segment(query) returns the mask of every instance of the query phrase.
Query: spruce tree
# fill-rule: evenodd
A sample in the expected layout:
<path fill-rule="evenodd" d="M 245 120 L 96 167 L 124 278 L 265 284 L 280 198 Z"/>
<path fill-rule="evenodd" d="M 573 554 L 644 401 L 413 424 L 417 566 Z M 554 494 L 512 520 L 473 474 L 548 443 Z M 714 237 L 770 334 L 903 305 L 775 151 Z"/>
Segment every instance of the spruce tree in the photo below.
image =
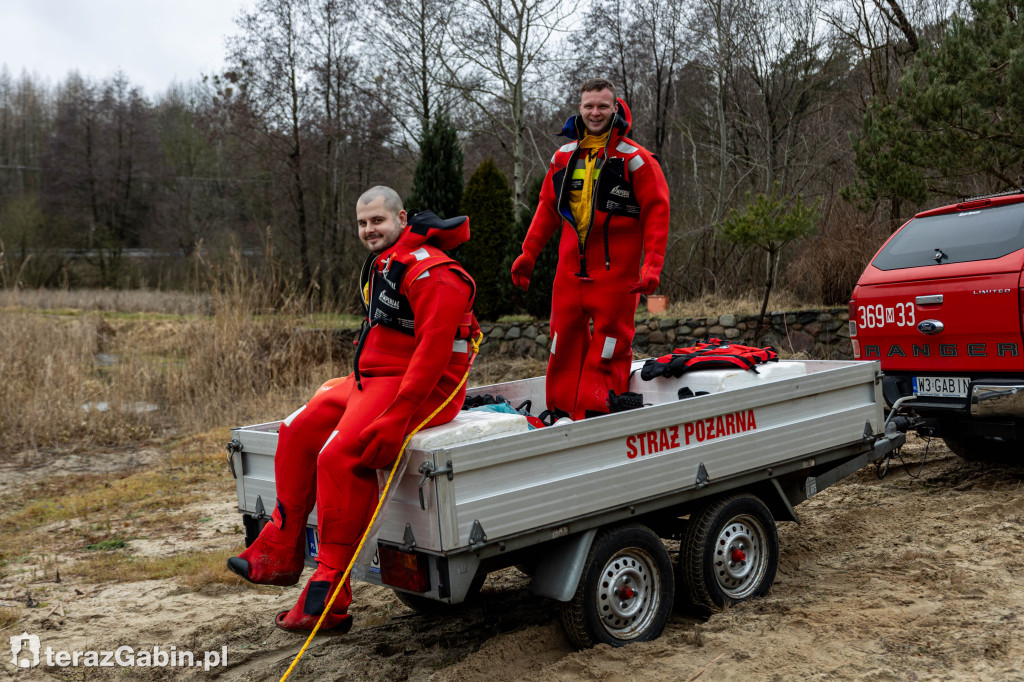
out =
<path fill-rule="evenodd" d="M 505 176 L 490 158 L 481 163 L 468 181 L 462 198 L 461 213 L 469 217 L 471 236 L 470 240 L 459 247 L 455 255 L 474 279 L 477 286 L 474 310 L 481 320 L 495 320 L 503 314 L 510 312 L 508 293 L 510 276 L 506 263 L 509 245 L 513 240 L 513 215 L 512 194 Z"/>
<path fill-rule="evenodd" d="M 971 0 L 972 19 L 954 15 L 939 44 L 923 46 L 899 81 L 899 91 L 892 103 L 872 102 L 864 115 L 861 132 L 853 141 L 859 179 L 850 194 L 861 199 L 885 198 L 921 202 L 931 193 L 957 197 L 981 186 L 991 190 L 1024 185 L 1024 39 L 1024 22 L 1019 20 L 1024 1 Z"/>
<path fill-rule="evenodd" d="M 463 154 L 455 129 L 445 115 L 438 113 L 425 131 L 420 144 L 421 152 L 415 171 L 411 193 L 404 203 L 408 211 L 432 210 L 441 218 L 450 218 L 458 215 L 463 191 Z"/>

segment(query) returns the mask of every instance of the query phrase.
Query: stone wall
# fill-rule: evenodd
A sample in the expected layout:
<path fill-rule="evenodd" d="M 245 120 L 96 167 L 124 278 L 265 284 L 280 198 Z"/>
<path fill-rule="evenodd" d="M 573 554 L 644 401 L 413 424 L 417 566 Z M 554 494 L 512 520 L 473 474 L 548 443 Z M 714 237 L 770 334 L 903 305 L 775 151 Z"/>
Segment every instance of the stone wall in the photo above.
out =
<path fill-rule="evenodd" d="M 847 308 L 829 308 L 788 312 L 774 312 L 766 316 L 765 327 L 757 346 L 772 345 L 785 355 L 801 353 L 816 359 L 852 359 Z M 681 319 L 655 317 L 637 320 L 633 348 L 639 353 L 655 356 L 667 354 L 677 346 L 692 345 L 693 339 L 701 339 L 706 335 L 753 345 L 757 315 L 747 316 L 724 314 L 719 316 Z M 493 354 L 546 358 L 550 347 L 550 330 L 547 320 L 524 323 L 487 323 L 481 325 L 484 337 L 480 355 Z"/>

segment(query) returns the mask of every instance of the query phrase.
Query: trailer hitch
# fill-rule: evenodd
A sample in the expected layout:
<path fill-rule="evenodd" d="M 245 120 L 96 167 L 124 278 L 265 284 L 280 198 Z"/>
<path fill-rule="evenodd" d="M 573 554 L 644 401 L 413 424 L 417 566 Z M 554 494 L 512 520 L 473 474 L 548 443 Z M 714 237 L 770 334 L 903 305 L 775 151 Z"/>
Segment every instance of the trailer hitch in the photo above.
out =
<path fill-rule="evenodd" d="M 426 460 L 419 466 L 418 470 L 422 475 L 419 484 L 419 502 L 422 510 L 426 510 L 423 488 L 428 478 L 433 479 L 442 475 L 446 475 L 449 481 L 453 480 L 454 472 L 452 461 L 448 460 L 444 468 L 437 470 L 432 461 Z"/>
<path fill-rule="evenodd" d="M 894 403 L 883 425 L 883 436 L 874 442 L 874 448 L 877 458 L 875 464 L 877 477 L 882 480 L 889 471 L 891 463 L 895 459 L 900 461 L 911 478 L 917 478 L 927 460 L 928 452 L 927 446 L 917 475 L 911 473 L 902 457 L 901 448 L 906 442 L 906 433 L 920 424 L 922 420 L 915 414 L 899 414 L 905 403 L 909 403 L 915 400 L 917 396 L 904 396 Z"/>

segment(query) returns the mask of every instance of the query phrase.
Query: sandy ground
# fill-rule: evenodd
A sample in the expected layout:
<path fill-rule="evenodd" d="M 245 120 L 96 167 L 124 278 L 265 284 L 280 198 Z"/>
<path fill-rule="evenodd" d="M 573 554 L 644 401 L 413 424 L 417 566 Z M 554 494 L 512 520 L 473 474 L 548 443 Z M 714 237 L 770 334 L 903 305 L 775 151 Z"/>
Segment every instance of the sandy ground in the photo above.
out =
<path fill-rule="evenodd" d="M 388 590 L 358 583 L 353 610 L 356 626 L 348 636 L 315 639 L 290 679 L 474 680 L 795 680 L 1024 680 L 1024 501 L 1020 493 L 1024 467 L 1004 468 L 962 461 L 933 441 L 927 463 L 917 480 L 900 467 L 879 481 L 872 465 L 797 507 L 803 524 L 782 524 L 779 529 L 782 551 L 777 579 L 770 595 L 726 610 L 704 621 L 674 614 L 660 640 L 616 649 L 605 646 L 575 652 L 560 629 L 557 604 L 531 594 L 528 579 L 513 568 L 488 577 L 479 606 L 439 618 L 418 615 L 400 604 Z M 15 679 L 182 679 L 279 680 L 304 641 L 274 628 L 273 614 L 294 604 L 300 588 L 259 588 L 244 584 L 213 583 L 196 589 L 170 581 L 86 584 L 21 574 L 0 580 L 0 603 L 23 611 L 18 627 L 39 636 L 44 650 L 108 650 L 119 646 L 227 652 L 227 664 L 206 672 L 199 668 L 14 668 L 6 653 L 2 675 Z M 131 553 L 171 555 L 184 549 L 225 550 L 240 545 L 234 498 L 222 492 L 186 511 L 209 521 L 132 541 Z M 7 469 L 0 473 L 7 487 L 34 473 Z M 925 453 L 919 440 L 904 450 L 913 462 Z M 29 588 L 36 597 L 34 608 L 24 605 Z M 146 452 L 132 466 L 145 466 Z"/>

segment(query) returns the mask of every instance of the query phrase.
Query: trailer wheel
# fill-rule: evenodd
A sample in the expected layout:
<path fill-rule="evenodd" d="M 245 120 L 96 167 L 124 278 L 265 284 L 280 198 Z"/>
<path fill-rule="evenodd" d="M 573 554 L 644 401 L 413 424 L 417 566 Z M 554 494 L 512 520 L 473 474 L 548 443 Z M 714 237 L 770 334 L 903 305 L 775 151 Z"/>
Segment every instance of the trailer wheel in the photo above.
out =
<path fill-rule="evenodd" d="M 677 578 L 684 588 L 688 603 L 683 606 L 705 618 L 725 606 L 766 594 L 772 585 L 777 569 L 779 553 L 778 534 L 772 514 L 759 498 L 749 493 L 716 500 L 692 515 L 680 544 L 680 559 Z"/>
<path fill-rule="evenodd" d="M 612 527 L 597 534 L 587 557 L 579 584 L 572 599 L 561 606 L 561 623 L 574 646 L 583 649 L 602 643 L 619 647 L 632 642 L 653 640 L 661 634 L 671 613 L 674 590 L 671 560 L 666 549 L 656 534 L 644 525 L 634 523 Z"/>
<path fill-rule="evenodd" d="M 482 573 L 475 576 L 463 601 L 456 604 L 452 604 L 427 597 L 395 589 L 393 591 L 395 595 L 402 604 L 421 615 L 436 616 L 443 616 L 458 613 L 473 606 L 476 602 L 481 588 L 486 579 L 486 573 Z"/>

